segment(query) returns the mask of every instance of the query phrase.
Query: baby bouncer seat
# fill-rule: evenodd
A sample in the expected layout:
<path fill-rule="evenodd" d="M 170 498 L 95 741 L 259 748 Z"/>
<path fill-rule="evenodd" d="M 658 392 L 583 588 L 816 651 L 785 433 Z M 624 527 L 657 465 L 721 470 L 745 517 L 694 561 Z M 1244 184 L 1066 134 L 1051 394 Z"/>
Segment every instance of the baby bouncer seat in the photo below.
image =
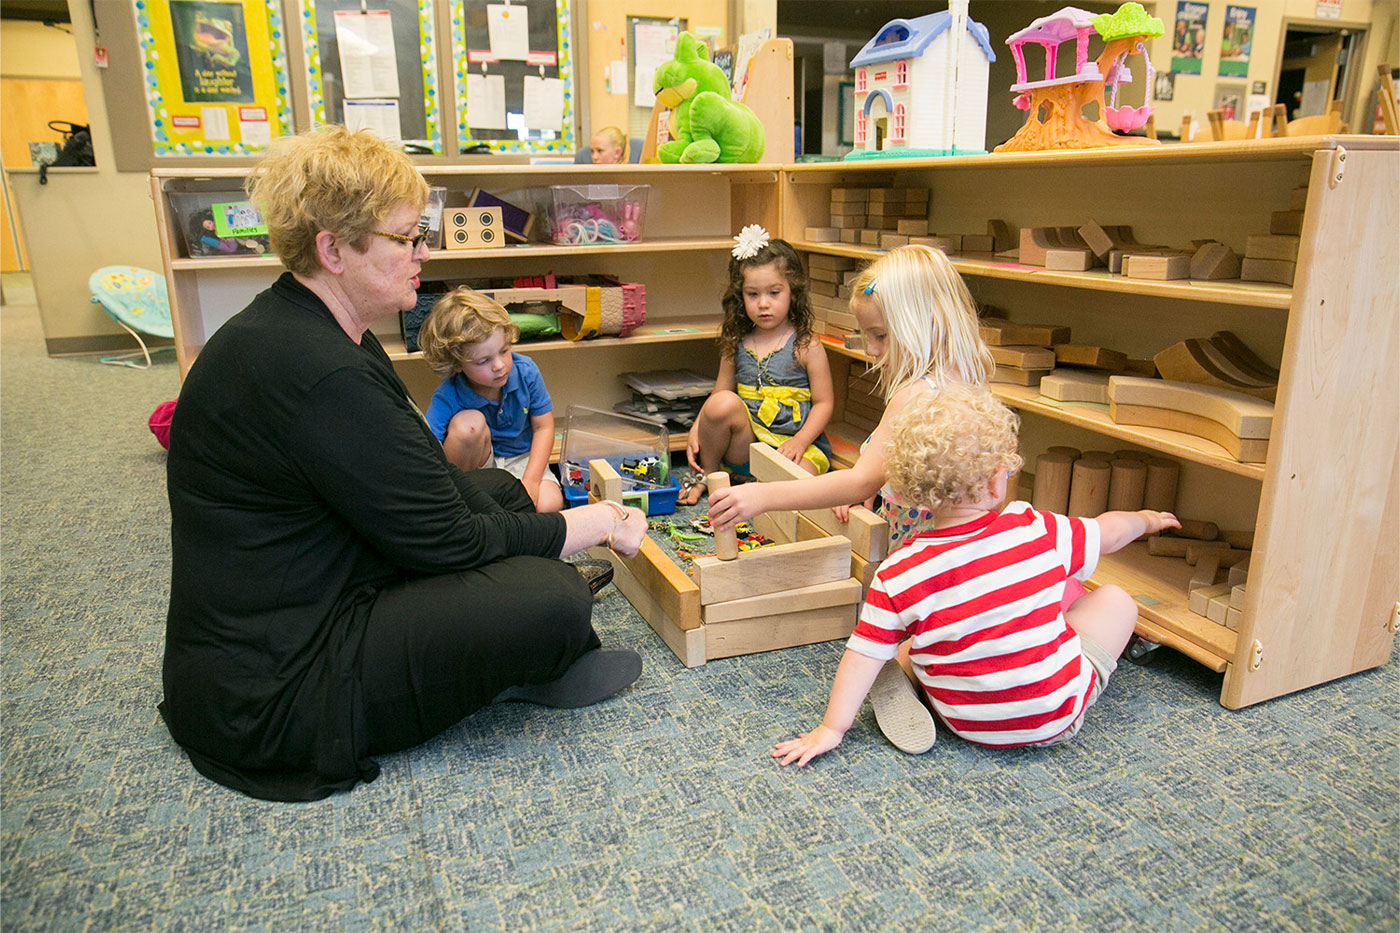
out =
<path fill-rule="evenodd" d="M 135 362 L 136 353 L 102 358 L 101 363 L 144 369 L 151 367 L 151 351 L 140 334 L 169 338 L 174 336 L 166 283 L 162 275 L 140 267 L 115 265 L 100 268 L 91 275 L 89 281 L 92 302 L 100 305 L 107 315 L 136 339 L 145 364 Z M 173 350 L 173 346 L 156 347 L 154 351 Z"/>

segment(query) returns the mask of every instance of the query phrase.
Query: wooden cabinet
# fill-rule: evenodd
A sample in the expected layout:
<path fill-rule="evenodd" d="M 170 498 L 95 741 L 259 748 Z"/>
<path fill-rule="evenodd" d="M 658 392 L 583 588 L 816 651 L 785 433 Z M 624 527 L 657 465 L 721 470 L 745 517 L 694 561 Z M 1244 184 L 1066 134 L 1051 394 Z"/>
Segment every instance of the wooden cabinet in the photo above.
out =
<path fill-rule="evenodd" d="M 616 374 L 636 370 L 687 368 L 714 373 L 721 298 L 733 236 L 744 223 L 761 223 L 773 230 L 777 225 L 778 172 L 775 166 L 597 166 L 561 165 L 422 166 L 428 183 L 449 188 L 449 205 L 477 186 L 518 203 L 549 203 L 549 185 L 649 184 L 643 239 L 627 244 L 565 246 L 541 243 L 472 250 L 434 250 L 421 275 L 425 281 L 532 275 L 606 274 L 645 285 L 647 322 L 627 338 L 604 338 L 575 342 L 560 339 L 524 343 L 518 348 L 538 363 L 556 404 L 579 403 L 605 409 L 631 395 Z M 239 191 L 247 170 L 157 169 L 152 172 L 151 186 L 175 326 L 175 339 L 181 374 L 186 373 L 209 335 L 284 271 L 276 256 L 182 257 L 178 219 L 172 208 L 184 191 Z M 425 407 L 438 381 L 417 353 L 406 352 L 396 317 L 373 327 L 418 403 Z"/>
<path fill-rule="evenodd" d="M 1187 610 L 1188 567 L 1181 559 L 1149 556 L 1142 542 L 1102 559 L 1093 583 L 1118 582 L 1139 600 L 1139 632 L 1225 674 L 1221 702 L 1233 709 L 1382 664 L 1390 657 L 1400 589 L 1400 387 L 1396 368 L 1400 337 L 1397 210 L 1400 199 L 1400 150 L 1395 139 L 1357 136 L 1205 144 L 1124 151 L 1044 152 L 897 162 L 790 166 L 782 173 L 782 233 L 802 251 L 874 259 L 879 252 L 838 244 L 801 242 L 805 228 L 826 225 L 831 187 L 845 186 L 929 188 L 931 229 L 941 234 L 985 234 L 989 218 L 1017 227 L 1127 224 L 1142 243 L 1184 245 L 1193 239 L 1216 238 L 1242 253 L 1246 235 L 1269 233 L 1271 212 L 1289 210 L 1293 188 L 1308 186 L 1298 270 L 1292 287 L 1240 282 L 1146 282 L 1100 272 L 1052 272 L 979 253 L 952 257 L 980 305 L 1001 307 L 1014 322 L 1070 324 L 1074 342 L 1105 345 L 1145 358 L 1181 339 L 1229 328 L 1282 372 L 1267 463 L 1239 463 L 1210 441 L 1171 431 L 1115 424 L 1104 406 L 1055 402 L 1032 389 L 998 384 L 994 390 L 1023 416 L 1022 444 L 1028 471 L 1048 445 L 1137 448 L 1182 460 L 1178 510 L 1256 534 L 1243 617 L 1237 633 Z M 829 347 L 838 384 L 859 352 Z"/>

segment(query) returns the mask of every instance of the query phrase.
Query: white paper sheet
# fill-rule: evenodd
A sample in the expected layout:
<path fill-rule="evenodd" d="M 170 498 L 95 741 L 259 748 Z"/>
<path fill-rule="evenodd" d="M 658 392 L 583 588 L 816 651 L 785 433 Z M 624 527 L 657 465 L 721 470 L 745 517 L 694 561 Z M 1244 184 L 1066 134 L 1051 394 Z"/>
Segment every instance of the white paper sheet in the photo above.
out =
<path fill-rule="evenodd" d="M 399 116 L 399 105 L 397 100 L 345 100 L 344 124 L 350 130 L 369 129 L 386 140 L 397 141 L 401 139 Z"/>
<path fill-rule="evenodd" d="M 392 21 L 389 11 L 371 11 L 364 13 L 353 11 L 336 11 L 335 16 L 335 27 L 341 67 L 344 95 L 346 99 L 396 98 L 400 96 Z"/>
<path fill-rule="evenodd" d="M 270 121 L 266 120 L 255 121 L 245 120 L 239 120 L 240 141 L 245 145 L 252 146 L 265 146 L 270 144 L 272 138 Z"/>
<path fill-rule="evenodd" d="M 222 106 L 200 107 L 200 113 L 204 131 L 203 135 L 206 141 L 230 140 L 229 122 L 227 110 Z"/>
<path fill-rule="evenodd" d="M 488 18 L 488 32 L 491 51 L 498 60 L 526 60 L 529 50 L 529 25 L 527 8 L 522 4 L 491 4 L 487 6 Z"/>
<path fill-rule="evenodd" d="M 653 83 L 657 68 L 673 55 L 678 28 L 668 24 L 661 25 L 638 23 L 634 30 L 634 82 L 633 105 L 651 109 L 655 102 Z"/>
<path fill-rule="evenodd" d="M 502 75 L 485 75 L 467 74 L 466 79 L 467 103 L 466 115 L 468 127 L 480 129 L 507 129 L 505 109 L 504 78 Z"/>
<path fill-rule="evenodd" d="M 610 63 L 610 93 L 626 97 L 628 92 L 627 79 L 627 69 L 625 59 L 616 59 Z"/>
<path fill-rule="evenodd" d="M 557 130 L 563 125 L 564 103 L 564 82 L 557 78 L 544 78 L 526 75 L 523 80 L 524 121 L 527 128 L 537 130 Z"/>

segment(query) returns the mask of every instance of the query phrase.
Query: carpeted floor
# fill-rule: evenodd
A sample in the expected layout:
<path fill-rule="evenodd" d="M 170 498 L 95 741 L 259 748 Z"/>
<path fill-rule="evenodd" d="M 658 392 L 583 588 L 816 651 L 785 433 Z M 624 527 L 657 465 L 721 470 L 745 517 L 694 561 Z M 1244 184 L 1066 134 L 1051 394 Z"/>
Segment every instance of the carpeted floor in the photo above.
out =
<path fill-rule="evenodd" d="M 0 658 L 3 829 L 0 922 L 5 930 L 292 930 L 605 928 L 756 929 L 1395 929 L 1400 908 L 1398 664 L 1235 713 L 1218 706 L 1219 677 L 1168 651 L 1149 668 L 1124 663 L 1076 741 L 1052 750 L 990 752 L 944 736 L 926 756 L 904 757 L 881 740 L 867 707 L 840 748 L 802 772 L 776 769 L 767 747 L 819 719 L 842 645 L 833 643 L 683 668 L 613 588 L 597 603 L 596 624 L 605 642 L 638 648 L 647 665 L 636 687 L 598 707 L 565 713 L 520 704 L 489 708 L 413 751 L 384 758 L 379 781 L 321 802 L 287 806 L 248 799 L 199 777 L 169 738 L 156 712 L 169 556 L 163 453 L 144 425 L 150 410 L 178 392 L 173 359 L 146 373 L 47 356 L 25 277 L 6 277 L 0 341 L 3 654 Z"/>

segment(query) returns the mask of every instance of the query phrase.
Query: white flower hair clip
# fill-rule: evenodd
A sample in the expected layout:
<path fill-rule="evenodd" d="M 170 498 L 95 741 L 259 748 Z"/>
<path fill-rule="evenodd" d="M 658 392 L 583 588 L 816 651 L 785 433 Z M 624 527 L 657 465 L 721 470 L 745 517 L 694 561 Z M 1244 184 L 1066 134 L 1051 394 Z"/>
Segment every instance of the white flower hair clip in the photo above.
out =
<path fill-rule="evenodd" d="M 743 227 L 738 235 L 733 238 L 736 244 L 731 251 L 734 258 L 741 260 L 746 260 L 756 255 L 769 244 L 770 237 L 768 233 L 761 225 L 751 224 Z"/>

